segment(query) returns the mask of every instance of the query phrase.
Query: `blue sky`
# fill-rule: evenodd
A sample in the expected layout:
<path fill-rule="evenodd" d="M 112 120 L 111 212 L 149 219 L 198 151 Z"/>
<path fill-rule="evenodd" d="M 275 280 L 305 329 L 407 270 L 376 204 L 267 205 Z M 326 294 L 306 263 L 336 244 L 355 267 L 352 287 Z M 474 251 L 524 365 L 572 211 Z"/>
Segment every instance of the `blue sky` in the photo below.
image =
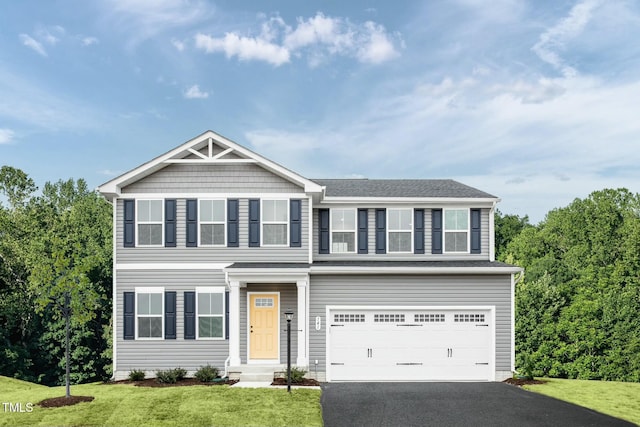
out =
<path fill-rule="evenodd" d="M 640 193 L 640 2 L 612 0 L 559 1 L 477 0 L 437 1 L 289 1 L 253 2 L 185 0 L 24 1 L 3 1 L 0 6 L 0 163 L 22 168 L 41 186 L 47 181 L 83 177 L 94 187 L 210 129 L 308 177 L 453 178 L 502 197 L 500 208 L 504 213 L 527 214 L 537 223 L 547 212 L 598 189 L 625 187 Z"/>

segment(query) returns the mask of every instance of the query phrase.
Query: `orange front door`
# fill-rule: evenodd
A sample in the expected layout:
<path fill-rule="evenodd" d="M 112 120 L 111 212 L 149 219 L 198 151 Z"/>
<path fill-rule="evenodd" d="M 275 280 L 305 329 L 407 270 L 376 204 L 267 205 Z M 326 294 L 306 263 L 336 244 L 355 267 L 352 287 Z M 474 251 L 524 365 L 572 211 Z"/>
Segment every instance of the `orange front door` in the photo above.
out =
<path fill-rule="evenodd" d="M 253 360 L 258 359 L 268 359 L 273 360 L 278 359 L 279 353 L 278 349 L 279 341 L 279 333 L 278 329 L 279 311 L 278 306 L 279 294 L 261 294 L 250 294 L 249 301 L 249 318 L 250 326 L 249 339 L 250 351 L 249 358 Z"/>

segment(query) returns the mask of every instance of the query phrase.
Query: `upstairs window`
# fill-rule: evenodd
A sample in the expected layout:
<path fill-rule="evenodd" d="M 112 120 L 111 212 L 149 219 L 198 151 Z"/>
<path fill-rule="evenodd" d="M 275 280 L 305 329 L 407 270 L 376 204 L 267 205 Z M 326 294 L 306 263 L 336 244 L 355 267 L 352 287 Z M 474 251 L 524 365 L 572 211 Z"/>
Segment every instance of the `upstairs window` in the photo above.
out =
<path fill-rule="evenodd" d="M 356 209 L 333 209 L 330 211 L 331 215 L 331 247 L 332 253 L 354 253 L 356 249 Z"/>
<path fill-rule="evenodd" d="M 446 209 L 444 212 L 444 251 L 451 253 L 468 253 L 469 227 L 469 209 Z"/>
<path fill-rule="evenodd" d="M 163 241 L 164 217 L 163 200 L 137 200 L 137 240 L 139 246 L 163 246 Z"/>
<path fill-rule="evenodd" d="M 224 325 L 224 305 L 225 287 L 196 287 L 197 305 L 197 339 L 224 339 Z"/>
<path fill-rule="evenodd" d="M 284 246 L 288 245 L 289 208 L 289 200 L 262 200 L 261 218 L 262 228 L 262 246 Z"/>
<path fill-rule="evenodd" d="M 199 234 L 201 246 L 224 246 L 226 242 L 225 232 L 226 228 L 226 200 L 199 200 L 199 224 L 200 230 Z"/>
<path fill-rule="evenodd" d="M 413 230 L 413 209 L 387 209 L 388 252 L 407 253 L 413 252 L 412 247 L 413 240 L 412 236 Z"/>
<path fill-rule="evenodd" d="M 163 339 L 164 321 L 164 288 L 136 288 L 136 314 L 137 320 L 136 339 Z"/>

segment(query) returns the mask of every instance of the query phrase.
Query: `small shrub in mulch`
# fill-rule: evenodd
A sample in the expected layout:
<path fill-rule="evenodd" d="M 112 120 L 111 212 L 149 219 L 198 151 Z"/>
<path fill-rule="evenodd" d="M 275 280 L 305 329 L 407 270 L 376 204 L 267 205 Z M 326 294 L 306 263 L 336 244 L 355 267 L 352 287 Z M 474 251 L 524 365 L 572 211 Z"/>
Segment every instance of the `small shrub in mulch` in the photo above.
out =
<path fill-rule="evenodd" d="M 202 382 L 210 382 L 215 381 L 218 376 L 218 369 L 209 365 L 201 366 L 195 373 L 195 378 Z"/>
<path fill-rule="evenodd" d="M 534 379 L 518 378 L 509 378 L 503 381 L 504 382 L 512 385 L 519 386 L 534 384 L 543 384 L 546 382 L 544 381 Z"/>
<path fill-rule="evenodd" d="M 143 387 L 169 387 L 192 386 L 198 385 L 203 386 L 228 385 L 232 385 L 238 382 L 238 380 L 232 380 L 225 378 L 217 378 L 209 382 L 202 382 L 195 378 L 187 378 L 171 383 L 159 383 L 155 378 L 150 378 L 140 381 L 121 380 L 107 383 L 105 384 L 128 384 Z"/>
<path fill-rule="evenodd" d="M 94 396 L 71 396 L 68 398 L 63 396 L 43 400 L 36 405 L 47 408 L 60 407 L 74 405 L 81 402 L 90 402 L 94 400 Z"/>
<path fill-rule="evenodd" d="M 317 380 L 313 379 L 303 378 L 302 379 L 296 382 L 292 381 L 292 385 L 299 386 L 320 386 L 320 384 Z M 271 385 L 286 386 L 287 384 L 287 379 L 285 378 L 274 378 L 273 383 L 272 381 Z"/>

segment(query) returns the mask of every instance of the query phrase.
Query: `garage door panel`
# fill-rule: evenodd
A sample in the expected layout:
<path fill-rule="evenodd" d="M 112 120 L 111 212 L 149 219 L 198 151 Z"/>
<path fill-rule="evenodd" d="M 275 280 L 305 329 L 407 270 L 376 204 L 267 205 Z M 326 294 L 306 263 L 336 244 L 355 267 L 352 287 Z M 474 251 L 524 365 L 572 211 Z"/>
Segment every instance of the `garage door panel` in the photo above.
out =
<path fill-rule="evenodd" d="M 373 307 L 353 312 L 332 311 L 330 319 L 338 323 L 332 323 L 329 332 L 330 351 L 329 356 L 331 380 L 344 381 L 356 381 L 487 380 L 491 379 L 494 354 L 490 310 L 446 309 L 392 309 L 380 310 Z"/>

